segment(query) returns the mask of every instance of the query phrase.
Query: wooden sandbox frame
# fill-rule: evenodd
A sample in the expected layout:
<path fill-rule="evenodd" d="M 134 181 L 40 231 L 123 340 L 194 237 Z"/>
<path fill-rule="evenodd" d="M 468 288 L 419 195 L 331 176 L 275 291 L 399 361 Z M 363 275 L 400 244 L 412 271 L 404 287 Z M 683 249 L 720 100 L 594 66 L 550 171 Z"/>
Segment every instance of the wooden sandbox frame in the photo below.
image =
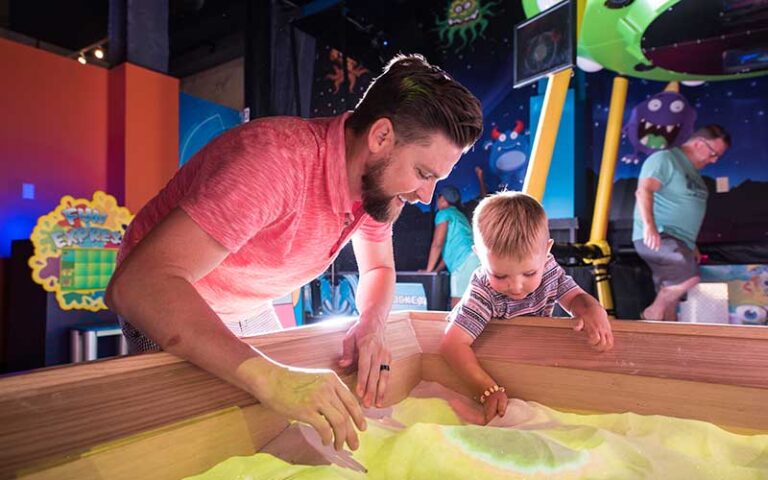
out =
<path fill-rule="evenodd" d="M 0 378 L 0 478 L 55 479 L 127 479 L 144 478 L 175 479 L 200 473 L 231 456 L 254 454 L 289 425 L 287 421 L 255 402 L 248 394 L 167 353 L 156 353 L 46 369 Z M 583 334 L 573 332 L 568 319 L 521 318 L 490 324 L 474 346 L 482 365 L 507 389 L 508 395 L 570 411 L 657 414 L 704 420 L 741 433 L 768 432 L 768 328 L 625 321 L 612 321 L 617 347 L 600 355 L 587 347 Z M 385 403 L 399 402 L 421 380 L 436 381 L 462 393 L 468 393 L 437 353 L 440 337 L 445 327 L 445 312 L 396 312 L 390 316 L 386 334 L 393 356 L 391 380 Z M 278 361 L 298 366 L 334 368 L 350 386 L 356 375 L 335 368 L 348 322 L 312 325 L 245 339 Z"/>

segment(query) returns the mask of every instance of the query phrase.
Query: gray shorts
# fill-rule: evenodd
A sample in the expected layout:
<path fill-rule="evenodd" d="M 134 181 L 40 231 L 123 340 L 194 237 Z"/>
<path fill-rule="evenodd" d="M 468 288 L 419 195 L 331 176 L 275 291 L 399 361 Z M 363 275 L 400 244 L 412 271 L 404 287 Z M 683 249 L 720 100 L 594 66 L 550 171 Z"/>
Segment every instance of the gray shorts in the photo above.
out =
<path fill-rule="evenodd" d="M 662 287 L 680 284 L 691 278 L 699 275 L 699 266 L 696 260 L 694 252 L 685 242 L 675 237 L 662 233 L 660 249 L 655 251 L 647 247 L 642 240 L 634 240 L 635 248 L 638 254 L 649 266 L 653 274 L 653 280 L 657 291 Z"/>
<path fill-rule="evenodd" d="M 271 304 L 262 311 L 251 318 L 244 321 L 236 322 L 223 322 L 227 328 L 239 337 L 247 337 L 282 329 L 282 326 L 272 305 Z M 123 333 L 127 341 L 129 354 L 133 354 L 151 351 L 161 351 L 160 346 L 146 336 L 129 322 L 121 317 L 118 317 Z"/>

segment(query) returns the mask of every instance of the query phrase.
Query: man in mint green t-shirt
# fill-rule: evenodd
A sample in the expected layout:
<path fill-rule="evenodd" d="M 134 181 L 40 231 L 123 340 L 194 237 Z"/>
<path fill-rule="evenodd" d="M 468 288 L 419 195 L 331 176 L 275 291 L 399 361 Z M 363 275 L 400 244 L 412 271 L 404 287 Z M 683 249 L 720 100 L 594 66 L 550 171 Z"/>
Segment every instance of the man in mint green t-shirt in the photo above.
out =
<path fill-rule="evenodd" d="M 435 227 L 426 272 L 441 271 L 443 262 L 451 274 L 450 288 L 451 292 L 451 307 L 455 306 L 461 298 L 469 283 L 472 273 L 480 265 L 479 260 L 473 250 L 473 244 L 472 229 L 466 217 L 457 207 L 460 203 L 460 193 L 455 187 L 447 186 L 442 188 L 437 198 L 438 211 L 435 218 Z"/>
<path fill-rule="evenodd" d="M 703 168 L 716 162 L 731 145 L 730 135 L 720 125 L 708 125 L 695 132 L 681 147 L 654 153 L 645 161 L 639 177 L 634 215 L 633 240 L 637 252 L 649 266 L 653 274 L 657 295 L 653 303 L 643 311 L 642 318 L 656 320 L 676 320 L 677 305 L 684 294 L 699 282 L 699 254 L 696 242 L 706 209 L 708 190 L 699 172 Z"/>

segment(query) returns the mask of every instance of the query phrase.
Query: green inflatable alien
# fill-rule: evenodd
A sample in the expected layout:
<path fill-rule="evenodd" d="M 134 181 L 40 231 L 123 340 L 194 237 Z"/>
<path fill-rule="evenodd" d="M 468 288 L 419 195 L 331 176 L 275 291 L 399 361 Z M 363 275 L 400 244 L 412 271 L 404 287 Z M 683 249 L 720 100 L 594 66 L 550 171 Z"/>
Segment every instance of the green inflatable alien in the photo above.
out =
<path fill-rule="evenodd" d="M 749 0 L 585 0 L 583 21 L 578 46 L 578 66 L 586 71 L 594 71 L 603 67 L 624 75 L 652 80 L 697 82 L 745 78 L 768 74 L 768 48 L 761 38 L 765 38 L 765 17 L 768 13 L 768 5 L 765 1 Z M 560 2 L 560 0 L 522 0 L 526 16 L 531 17 Z"/>

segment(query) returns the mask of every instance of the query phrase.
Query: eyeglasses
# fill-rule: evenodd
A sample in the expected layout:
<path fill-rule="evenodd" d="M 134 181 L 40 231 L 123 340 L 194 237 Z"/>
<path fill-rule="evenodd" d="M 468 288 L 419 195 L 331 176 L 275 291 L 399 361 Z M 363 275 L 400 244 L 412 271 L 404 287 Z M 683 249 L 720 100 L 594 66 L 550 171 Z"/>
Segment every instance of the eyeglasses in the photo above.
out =
<path fill-rule="evenodd" d="M 721 154 L 716 151 L 709 143 L 709 142 L 702 138 L 699 138 L 700 141 L 705 144 L 709 151 L 709 156 L 712 158 L 716 158 L 721 156 Z"/>

